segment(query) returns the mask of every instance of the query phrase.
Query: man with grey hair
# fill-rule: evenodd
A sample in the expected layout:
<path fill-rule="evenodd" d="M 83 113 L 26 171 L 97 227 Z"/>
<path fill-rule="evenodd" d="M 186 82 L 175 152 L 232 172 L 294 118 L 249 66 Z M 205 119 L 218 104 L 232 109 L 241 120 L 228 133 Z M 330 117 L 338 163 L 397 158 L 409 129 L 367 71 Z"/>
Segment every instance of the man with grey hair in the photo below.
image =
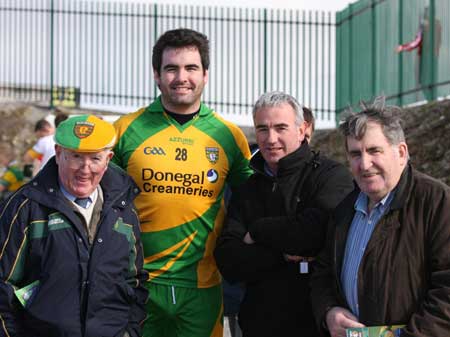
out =
<path fill-rule="evenodd" d="M 319 257 L 317 267 L 312 279 L 312 298 L 315 316 L 325 335 L 345 337 L 347 328 L 361 328 L 365 326 L 396 325 L 406 325 L 397 333 L 403 337 L 435 337 L 448 336 L 450 328 L 450 188 L 444 184 L 415 170 L 408 162 L 408 149 L 399 118 L 400 108 L 385 106 L 383 98 L 379 98 L 370 106 L 363 105 L 363 111 L 349 114 L 340 127 L 346 139 L 346 150 L 352 173 L 358 186 L 335 210 L 326 248 Z"/>
<path fill-rule="evenodd" d="M 345 167 L 311 151 L 305 138 L 305 127 L 302 108 L 293 96 L 280 92 L 270 92 L 261 96 L 254 106 L 253 115 L 257 141 L 260 151 L 253 156 L 250 164 L 255 172 L 244 185 L 233 193 L 222 234 L 219 238 L 215 252 L 216 261 L 224 278 L 232 282 L 239 281 L 246 283 L 246 293 L 240 309 L 239 322 L 245 337 L 301 336 L 306 337 L 317 336 L 310 300 L 309 281 L 315 258 L 323 246 L 330 211 L 353 189 L 351 175 Z"/>

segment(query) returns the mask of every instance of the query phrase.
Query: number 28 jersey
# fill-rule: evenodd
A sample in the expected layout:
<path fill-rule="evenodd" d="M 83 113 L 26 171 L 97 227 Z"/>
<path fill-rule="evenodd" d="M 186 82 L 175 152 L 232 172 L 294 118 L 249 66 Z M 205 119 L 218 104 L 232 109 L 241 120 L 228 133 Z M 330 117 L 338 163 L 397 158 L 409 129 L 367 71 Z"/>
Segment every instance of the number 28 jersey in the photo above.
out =
<path fill-rule="evenodd" d="M 144 249 L 144 266 L 149 272 L 151 282 L 193 288 L 207 288 L 220 283 L 220 277 L 213 256 L 216 239 L 222 228 L 224 213 L 223 197 L 225 185 L 236 186 L 244 182 L 251 173 L 248 165 L 250 154 L 245 136 L 238 127 L 226 121 L 202 103 L 198 116 L 182 126 L 164 112 L 159 98 L 146 108 L 120 118 L 115 124 L 119 139 L 114 151 L 114 161 L 131 175 L 142 191 L 135 201 L 141 222 L 142 238 Z"/>

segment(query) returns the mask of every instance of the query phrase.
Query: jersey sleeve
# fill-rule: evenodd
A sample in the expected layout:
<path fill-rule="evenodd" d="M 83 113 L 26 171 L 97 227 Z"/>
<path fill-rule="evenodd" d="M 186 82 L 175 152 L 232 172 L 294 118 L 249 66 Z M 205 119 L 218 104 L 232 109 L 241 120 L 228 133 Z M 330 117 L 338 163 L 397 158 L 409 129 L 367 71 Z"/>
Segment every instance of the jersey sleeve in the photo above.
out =
<path fill-rule="evenodd" d="M 234 160 L 232 164 L 228 178 L 229 185 L 233 188 L 238 186 L 245 182 L 248 178 L 253 172 L 249 166 L 251 154 L 246 137 L 243 133 L 238 127 L 231 128 L 231 130 L 236 142 L 238 150 L 235 155 Z"/>
<path fill-rule="evenodd" d="M 32 147 L 34 148 L 28 150 L 27 153 L 30 157 L 37 160 L 41 160 L 43 155 L 43 154 L 35 150 L 35 147 Z"/>

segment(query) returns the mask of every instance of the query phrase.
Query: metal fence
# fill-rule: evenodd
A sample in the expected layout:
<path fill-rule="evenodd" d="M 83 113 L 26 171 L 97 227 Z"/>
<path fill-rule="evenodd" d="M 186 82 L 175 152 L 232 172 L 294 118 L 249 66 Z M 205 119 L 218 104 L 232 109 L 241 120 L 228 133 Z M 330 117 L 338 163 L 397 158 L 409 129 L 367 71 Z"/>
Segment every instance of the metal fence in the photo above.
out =
<path fill-rule="evenodd" d="M 154 83 L 151 62 L 152 47 L 159 35 L 166 30 L 181 27 L 193 28 L 207 34 L 211 44 L 211 68 L 203 99 L 226 118 L 244 126 L 251 124 L 251 107 L 262 92 L 277 90 L 289 92 L 314 110 L 319 128 L 334 127 L 335 57 L 335 16 L 331 13 L 293 10 L 249 9 L 140 3 L 126 3 L 106 1 L 54 0 L 0 0 L 0 96 L 11 96 L 17 99 L 50 102 L 52 96 L 54 103 L 78 104 L 82 107 L 124 112 L 131 111 L 152 101 L 159 93 Z"/>
<path fill-rule="evenodd" d="M 391 104 L 403 105 L 432 100 L 450 95 L 450 0 L 360 0 L 337 14 L 337 29 L 336 33 L 337 45 L 336 56 L 337 60 L 336 107 L 338 112 L 350 105 L 354 105 L 361 100 L 368 100 L 378 95 L 386 95 Z M 410 51 L 398 53 L 395 49 L 400 45 L 414 40 L 420 31 L 421 35 L 421 46 Z"/>

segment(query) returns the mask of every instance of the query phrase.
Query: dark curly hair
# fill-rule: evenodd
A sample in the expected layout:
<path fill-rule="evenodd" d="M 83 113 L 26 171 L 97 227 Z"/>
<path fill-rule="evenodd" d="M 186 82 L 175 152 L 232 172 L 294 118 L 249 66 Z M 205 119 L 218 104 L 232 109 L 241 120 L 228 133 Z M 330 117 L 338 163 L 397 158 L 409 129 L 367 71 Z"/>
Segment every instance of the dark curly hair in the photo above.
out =
<path fill-rule="evenodd" d="M 171 48 L 196 47 L 200 54 L 201 61 L 204 71 L 208 70 L 209 66 L 209 42 L 207 36 L 201 33 L 190 29 L 181 28 L 178 29 L 167 31 L 162 35 L 159 38 L 153 48 L 152 65 L 154 70 L 159 74 L 160 74 L 162 62 L 162 54 L 166 48 Z"/>

